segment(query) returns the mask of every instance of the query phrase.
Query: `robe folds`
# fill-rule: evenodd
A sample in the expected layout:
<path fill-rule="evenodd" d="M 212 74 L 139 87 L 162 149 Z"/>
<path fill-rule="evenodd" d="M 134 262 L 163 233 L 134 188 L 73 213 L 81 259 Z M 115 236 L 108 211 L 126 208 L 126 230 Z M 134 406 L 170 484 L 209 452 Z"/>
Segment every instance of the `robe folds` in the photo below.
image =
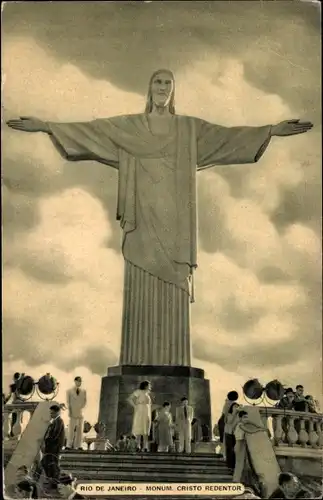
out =
<path fill-rule="evenodd" d="M 245 164 L 257 162 L 270 142 L 270 126 L 256 127 L 236 127 L 228 128 L 212 124 L 198 118 L 174 115 L 170 134 L 161 136 L 152 134 L 146 114 L 121 116 L 82 123 L 48 123 L 52 139 L 65 158 L 72 161 L 95 160 L 118 170 L 118 184 L 117 217 L 123 231 L 122 251 L 125 261 L 125 277 L 122 331 L 121 364 L 190 365 L 189 299 L 192 291 L 191 280 L 193 271 L 197 266 L 197 214 L 196 171 L 217 165 Z"/>

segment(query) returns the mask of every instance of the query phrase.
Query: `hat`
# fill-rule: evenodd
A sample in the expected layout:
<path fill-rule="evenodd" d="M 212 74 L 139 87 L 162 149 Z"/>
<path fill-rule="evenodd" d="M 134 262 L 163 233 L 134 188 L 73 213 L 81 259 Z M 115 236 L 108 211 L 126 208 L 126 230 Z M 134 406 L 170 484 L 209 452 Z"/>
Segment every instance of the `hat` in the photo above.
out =
<path fill-rule="evenodd" d="M 68 472 L 62 471 L 59 478 L 59 484 L 62 484 L 67 485 L 73 483 L 73 482 L 76 478 L 74 477 L 70 474 Z"/>

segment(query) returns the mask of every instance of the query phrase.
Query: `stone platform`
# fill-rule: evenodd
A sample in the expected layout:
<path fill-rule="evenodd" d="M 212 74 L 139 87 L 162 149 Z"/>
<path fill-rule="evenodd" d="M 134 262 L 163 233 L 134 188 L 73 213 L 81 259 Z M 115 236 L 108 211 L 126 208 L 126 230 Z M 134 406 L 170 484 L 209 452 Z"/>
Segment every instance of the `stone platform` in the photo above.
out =
<path fill-rule="evenodd" d="M 187 397 L 195 412 L 195 417 L 199 420 L 201 425 L 206 424 L 211 432 L 211 413 L 209 381 L 204 378 L 204 370 L 187 366 L 145 366 L 126 365 L 108 368 L 107 376 L 102 377 L 99 416 L 99 420 L 107 425 L 106 437 L 113 443 L 120 434 L 131 434 L 133 410 L 127 400 L 131 393 L 139 387 L 140 381 L 149 380 L 152 385 L 152 410 L 161 407 L 165 401 L 171 402 L 171 412 L 175 417 L 175 408 L 180 404 L 180 400 L 183 396 Z"/>
<path fill-rule="evenodd" d="M 215 453 L 207 454 L 146 453 L 135 453 L 84 451 L 73 450 L 62 453 L 60 463 L 63 470 L 69 472 L 80 481 L 134 482 L 169 483 L 219 483 L 232 482 L 232 474 L 221 457 Z"/>

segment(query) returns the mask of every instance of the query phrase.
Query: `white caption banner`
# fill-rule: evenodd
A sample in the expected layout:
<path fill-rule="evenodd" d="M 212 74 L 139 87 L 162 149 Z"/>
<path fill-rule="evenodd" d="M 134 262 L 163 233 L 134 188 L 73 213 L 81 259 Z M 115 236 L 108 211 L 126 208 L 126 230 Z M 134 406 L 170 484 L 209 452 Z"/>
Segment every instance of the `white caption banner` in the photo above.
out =
<path fill-rule="evenodd" d="M 244 485 L 236 483 L 115 483 L 101 482 L 99 483 L 86 482 L 78 483 L 76 489 L 79 494 L 93 496 L 121 496 L 146 495 L 144 496 L 154 495 L 163 496 L 174 495 L 178 496 L 192 494 L 197 494 L 207 496 L 225 496 L 240 495 L 244 493 Z"/>

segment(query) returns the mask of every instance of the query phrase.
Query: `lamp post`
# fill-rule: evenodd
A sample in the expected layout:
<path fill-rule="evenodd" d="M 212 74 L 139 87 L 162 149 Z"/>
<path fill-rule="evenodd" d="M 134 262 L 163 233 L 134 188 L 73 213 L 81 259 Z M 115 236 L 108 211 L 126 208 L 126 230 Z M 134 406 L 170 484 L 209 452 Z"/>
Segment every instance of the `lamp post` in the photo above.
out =
<path fill-rule="evenodd" d="M 35 389 L 35 384 L 36 384 L 34 380 L 31 376 L 27 375 L 23 372 L 18 379 L 16 383 L 16 385 L 14 393 L 15 397 L 15 401 L 13 402 L 20 402 L 18 401 L 24 402 L 28 401 L 34 395 Z"/>
<path fill-rule="evenodd" d="M 53 400 L 57 396 L 59 388 L 59 382 L 49 373 L 47 373 L 41 377 L 36 384 L 36 390 L 39 397 L 44 400 L 49 401 Z"/>
<path fill-rule="evenodd" d="M 285 391 L 283 385 L 276 379 L 269 382 L 265 385 L 261 384 L 258 379 L 250 379 L 244 384 L 243 388 L 243 394 L 246 401 L 254 406 L 260 405 L 264 401 L 271 406 L 275 406 L 276 402 L 280 400 L 284 395 Z"/>
<path fill-rule="evenodd" d="M 16 383 L 14 394 L 16 403 L 23 402 L 30 400 L 36 391 L 38 396 L 43 400 L 50 401 L 56 397 L 58 393 L 58 389 L 59 383 L 50 373 L 47 373 L 41 377 L 37 382 L 29 375 L 22 373 L 18 379 Z"/>
<path fill-rule="evenodd" d="M 15 373 L 15 383 L 11 393 L 13 397 L 12 405 L 8 406 L 5 404 L 4 408 L 7 408 L 4 414 L 4 419 L 5 423 L 3 432 L 5 436 L 9 436 L 13 439 L 17 439 L 21 434 L 22 430 L 23 416 L 24 412 L 26 411 L 32 414 L 35 408 L 36 402 L 25 405 L 33 396 L 36 391 L 40 399 L 50 401 L 56 397 L 58 392 L 58 383 L 54 377 L 48 372 L 37 381 L 36 382 L 33 377 L 24 373 Z"/>

